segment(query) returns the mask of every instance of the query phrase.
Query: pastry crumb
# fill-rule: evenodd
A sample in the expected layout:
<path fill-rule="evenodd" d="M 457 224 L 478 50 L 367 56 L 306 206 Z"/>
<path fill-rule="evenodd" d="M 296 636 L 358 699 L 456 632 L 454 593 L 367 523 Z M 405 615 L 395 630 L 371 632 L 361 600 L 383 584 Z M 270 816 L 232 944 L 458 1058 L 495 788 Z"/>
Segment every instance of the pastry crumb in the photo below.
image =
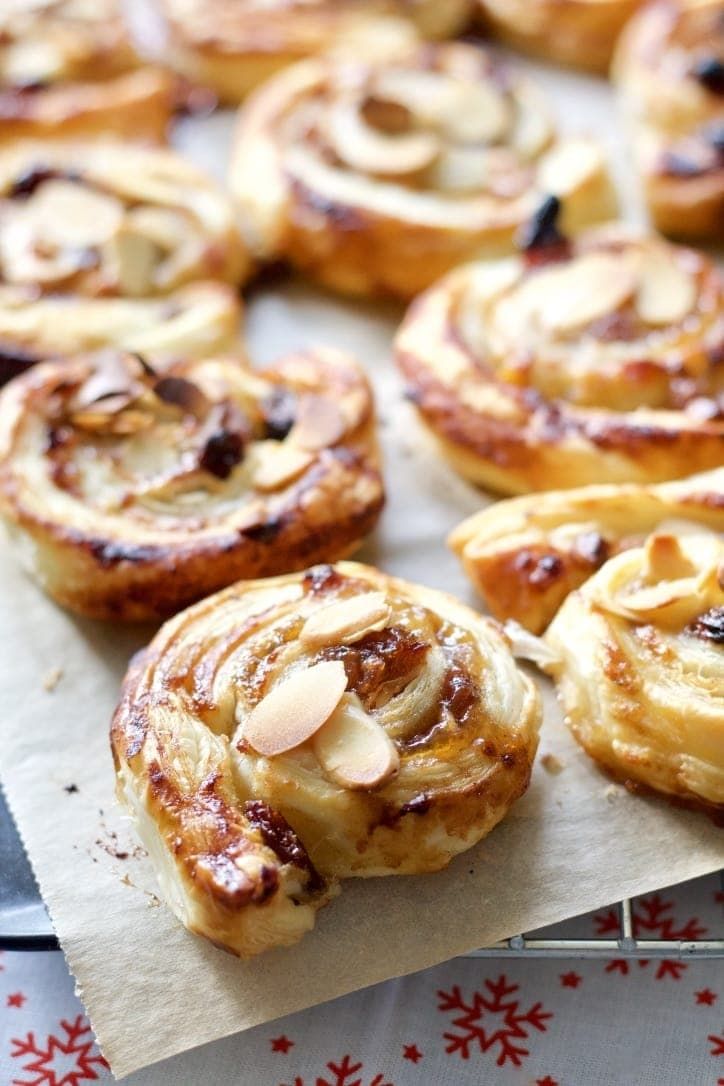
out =
<path fill-rule="evenodd" d="M 565 767 L 565 763 L 554 754 L 552 753 L 546 753 L 541 758 L 541 763 L 546 771 L 551 774 L 559 774 Z"/>
<path fill-rule="evenodd" d="M 57 666 L 50 669 L 43 678 L 42 683 L 45 690 L 51 692 L 54 690 L 62 678 L 64 673 L 62 668 Z"/>
<path fill-rule="evenodd" d="M 603 789 L 603 795 L 608 802 L 613 802 L 619 795 L 621 791 L 620 787 L 614 784 L 611 784 Z"/>

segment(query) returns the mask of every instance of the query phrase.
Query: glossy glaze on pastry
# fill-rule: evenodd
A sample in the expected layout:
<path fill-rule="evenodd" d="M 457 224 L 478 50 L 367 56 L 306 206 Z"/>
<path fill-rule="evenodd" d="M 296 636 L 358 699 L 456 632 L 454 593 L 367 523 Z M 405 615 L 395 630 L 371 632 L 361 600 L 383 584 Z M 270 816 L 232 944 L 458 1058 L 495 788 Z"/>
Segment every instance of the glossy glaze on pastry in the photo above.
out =
<path fill-rule="evenodd" d="M 132 662 L 111 730 L 120 797 L 129 809 L 156 869 L 163 897 L 187 928 L 244 957 L 296 941 L 313 926 L 317 909 L 338 891 L 340 878 L 435 872 L 487 834 L 526 789 L 537 744 L 541 709 L 534 683 L 519 670 L 499 628 L 446 594 L 390 577 L 368 566 L 344 562 L 289 576 L 236 584 L 175 617 Z"/>
<path fill-rule="evenodd" d="M 545 629 L 568 594 L 586 581 L 604 562 L 621 551 L 640 545 L 650 533 L 668 523 L 692 530 L 702 527 L 724 533 L 724 467 L 681 480 L 654 485 L 606 484 L 536 494 L 498 502 L 466 519 L 449 535 L 448 544 L 461 560 L 466 572 L 494 616 L 501 620 L 514 619 L 536 635 Z"/>
<path fill-rule="evenodd" d="M 626 22 L 641 4 L 641 0 L 478 0 L 484 26 L 511 46 L 551 60 L 575 67 L 602 73 L 607 72 L 616 40 Z"/>
<path fill-rule="evenodd" d="M 644 545 L 612 558 L 585 585 L 567 599 L 548 630 L 546 642 L 559 661 L 550 665 L 569 727 L 586 751 L 611 773 L 633 786 L 653 789 L 720 814 L 724 811 L 724 538 L 715 534 L 675 534 L 663 532 L 651 535 Z"/>
<path fill-rule="evenodd" d="M 144 68 L 131 41 L 120 0 L 4 0 L 0 10 L 0 142 L 11 142 L 23 137 L 88 139 L 111 134 L 139 141 L 160 142 L 164 141 L 174 98 L 173 79 L 160 69 Z"/>
<path fill-rule="evenodd" d="M 108 297 L 114 295 L 138 297 L 167 293 L 194 280 L 211 278 L 237 285 L 250 273 L 250 262 L 230 199 L 202 172 L 174 152 L 128 145 L 112 141 L 87 144 L 27 141 L 0 149 L 0 284 L 35 287 L 40 293 L 69 293 Z"/>
<path fill-rule="evenodd" d="M 616 202 L 599 146 L 583 139 L 557 141 L 552 120 L 536 89 L 479 48 L 458 43 L 419 46 L 377 63 L 341 57 L 311 60 L 285 70 L 256 92 L 240 116 L 232 156 L 229 182 L 245 216 L 255 249 L 266 259 L 284 258 L 326 285 L 348 294 L 412 296 L 461 261 L 480 255 L 494 256 L 511 251 L 516 231 L 532 214 L 546 193 L 558 193 L 563 201 L 563 222 L 570 231 L 613 214 Z"/>
<path fill-rule="evenodd" d="M 158 374 L 140 357 L 107 350 L 96 355 L 39 364 L 7 385 L 0 395 L 0 508 L 23 560 L 47 592 L 60 603 L 88 616 L 119 620 L 149 620 L 165 616 L 240 577 L 266 576 L 304 567 L 311 561 L 333 560 L 352 551 L 375 524 L 383 502 L 370 389 L 359 367 L 349 357 L 323 350 L 289 356 L 260 371 L 251 371 L 238 358 L 180 362 Z"/>
<path fill-rule="evenodd" d="M 571 242 L 558 234 L 544 206 L 523 252 L 517 257 L 462 266 L 425 293 L 411 307 L 396 338 L 396 356 L 411 398 L 456 470 L 476 483 L 507 494 L 608 482 L 653 483 L 724 465 L 724 372 L 720 363 L 724 346 L 724 302 L 721 276 L 708 256 L 655 238 L 640 237 L 620 225 L 594 230 Z"/>
<path fill-rule="evenodd" d="M 627 119 L 631 119 L 634 150 L 651 218 L 658 229 L 674 237 L 697 238 L 705 242 L 724 241 L 724 4 L 719 0 L 653 0 L 628 25 L 617 48 L 613 68 Z"/>
<path fill-rule="evenodd" d="M 197 359 L 236 349 L 241 315 L 241 304 L 236 290 L 229 285 L 212 281 L 198 281 L 156 298 L 87 298 L 70 294 L 54 294 L 38 296 L 37 287 L 0 285 L 0 386 L 38 362 L 55 357 L 64 357 L 108 347 L 139 353 L 161 368 L 181 359 Z"/>
<path fill-rule="evenodd" d="M 426 38 L 440 38 L 452 35 L 464 26 L 472 9 L 469 0 L 344 0 L 226 0 L 161 0 L 168 29 L 168 58 L 170 63 L 187 77 L 214 90 L 225 103 L 238 103 L 254 88 L 285 66 L 309 56 L 345 45 L 355 49 L 356 38 L 367 43 L 370 27 L 376 33 L 381 17 L 394 16 L 408 21 Z"/>

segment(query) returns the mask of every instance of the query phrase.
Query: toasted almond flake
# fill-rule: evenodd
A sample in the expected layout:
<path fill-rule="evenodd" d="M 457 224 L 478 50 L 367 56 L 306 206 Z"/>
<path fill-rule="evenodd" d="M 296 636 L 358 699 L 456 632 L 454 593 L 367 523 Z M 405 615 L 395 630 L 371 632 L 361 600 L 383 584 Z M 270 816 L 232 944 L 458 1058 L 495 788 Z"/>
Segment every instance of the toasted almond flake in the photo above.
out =
<path fill-rule="evenodd" d="M 289 435 L 289 441 L 298 447 L 309 450 L 315 450 L 335 445 L 344 434 L 346 429 L 343 415 L 333 400 L 323 396 L 311 394 L 301 397 L 297 410 L 295 423 Z"/>
<path fill-rule="evenodd" d="M 252 482 L 257 489 L 263 491 L 273 491 L 279 489 L 297 478 L 314 461 L 314 455 L 310 452 L 290 446 L 285 443 L 265 442 L 262 452 L 263 456 L 254 472 Z"/>
<path fill-rule="evenodd" d="M 322 645 L 336 643 L 350 643 L 372 629 L 378 627 L 389 618 L 389 605 L 384 593 L 375 591 L 331 603 L 318 610 L 307 619 L 299 635 L 302 643 L 306 645 Z"/>
<path fill-rule="evenodd" d="M 603 253 L 590 253 L 559 268 L 546 271 L 529 281 L 531 291 L 535 290 L 534 284 L 538 281 L 536 308 L 540 323 L 550 331 L 563 333 L 579 328 L 600 317 L 608 314 L 620 307 L 635 292 L 637 281 L 634 268 L 630 263 L 614 255 Z"/>
<path fill-rule="evenodd" d="M 687 556 L 681 546 L 679 538 L 675 535 L 658 532 L 648 537 L 645 546 L 644 574 L 647 578 L 654 581 L 688 578 L 696 574 L 696 568 Z"/>
<path fill-rule="evenodd" d="M 398 771 L 400 762 L 396 747 L 380 724 L 364 710 L 355 695 L 345 697 L 324 725 L 316 733 L 313 740 L 313 749 L 325 773 L 335 782 L 348 789 L 371 789 L 385 782 Z"/>
<path fill-rule="evenodd" d="M 565 763 L 560 760 L 554 753 L 546 753 L 541 758 L 541 763 L 546 772 L 556 775 L 562 772 L 565 767 Z"/>
<path fill-rule="evenodd" d="M 105 252 L 113 273 L 123 294 L 138 297 L 147 294 L 156 286 L 155 277 L 162 253 L 157 244 L 147 236 L 124 223 L 106 243 Z"/>
<path fill-rule="evenodd" d="M 510 126 L 511 112 L 509 103 L 491 83 L 460 81 L 454 81 L 451 107 L 444 122 L 444 130 L 454 140 L 466 143 L 491 142 L 502 139 Z"/>
<path fill-rule="evenodd" d="M 62 678 L 64 673 L 62 668 L 57 666 L 50 669 L 43 677 L 42 684 L 46 691 L 51 692 L 54 690 Z"/>
<path fill-rule="evenodd" d="M 696 288 L 694 280 L 675 261 L 664 254 L 653 253 L 646 255 L 642 263 L 641 280 L 636 297 L 636 308 L 641 318 L 649 324 L 658 325 L 665 325 L 681 321 L 693 308 L 696 300 Z"/>
<path fill-rule="evenodd" d="M 603 166 L 601 150 L 593 143 L 583 140 L 570 140 L 558 144 L 545 154 L 542 160 L 538 176 L 538 183 L 543 192 L 563 196 L 575 192 L 599 172 Z"/>
<path fill-rule="evenodd" d="M 60 179 L 47 181 L 39 187 L 24 209 L 27 218 L 42 237 L 53 243 L 71 246 L 99 245 L 109 239 L 120 226 L 123 215 L 123 206 L 116 198 L 84 185 Z"/>
<path fill-rule="evenodd" d="M 346 688 L 347 678 L 342 661 L 324 661 L 305 669 L 295 671 L 275 686 L 253 709 L 242 726 L 241 735 L 259 754 L 271 757 L 293 749 L 312 737 L 335 710 Z"/>

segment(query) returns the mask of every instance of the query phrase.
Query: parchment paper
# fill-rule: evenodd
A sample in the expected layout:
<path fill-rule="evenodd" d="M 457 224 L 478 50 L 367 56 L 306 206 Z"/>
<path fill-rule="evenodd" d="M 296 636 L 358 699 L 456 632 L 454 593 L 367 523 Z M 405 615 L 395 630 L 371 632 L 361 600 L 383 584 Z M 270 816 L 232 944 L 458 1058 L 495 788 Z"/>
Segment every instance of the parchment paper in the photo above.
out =
<path fill-rule="evenodd" d="M 529 792 L 492 836 L 436 876 L 348 881 L 340 897 L 318 915 L 317 928 L 298 945 L 243 963 L 186 932 L 156 899 L 153 872 L 114 802 L 107 727 L 129 655 L 149 639 L 151 629 L 124 629 L 77 619 L 51 604 L 4 551 L 0 556 L 0 596 L 2 612 L 3 709 L 0 721 L 0 762 L 4 785 L 65 952 L 104 1053 L 118 1077 L 170 1055 L 390 977 L 418 970 L 487 943 L 719 868 L 724 862 L 724 835 L 702 816 L 669 807 L 664 801 L 632 797 L 599 774 L 568 737 L 548 686 L 541 753 L 554 752 L 565 765 L 560 775 L 549 775 L 538 763 Z M 404 401 L 390 361 L 390 338 L 402 310 L 342 302 L 293 281 L 267 283 L 251 296 L 247 331 L 254 359 L 266 362 L 286 349 L 324 342 L 351 349 L 366 363 L 376 385 L 390 499 L 378 533 L 360 556 L 389 571 L 451 591 L 474 603 L 472 593 L 443 540 L 451 527 L 485 501 L 438 460 Z M 614 133 L 606 87 L 576 76 L 558 75 L 544 79 L 594 127 Z M 181 143 L 196 156 L 221 167 L 226 119 L 186 127 Z M 51 673 L 59 667 L 63 673 L 53 690 Z"/>

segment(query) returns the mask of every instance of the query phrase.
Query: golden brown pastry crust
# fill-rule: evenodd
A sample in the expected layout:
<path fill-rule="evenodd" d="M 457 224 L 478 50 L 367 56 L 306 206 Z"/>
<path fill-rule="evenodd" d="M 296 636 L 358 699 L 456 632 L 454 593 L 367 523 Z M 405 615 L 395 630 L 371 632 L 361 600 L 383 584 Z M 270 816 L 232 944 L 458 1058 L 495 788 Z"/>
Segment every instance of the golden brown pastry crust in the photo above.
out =
<path fill-rule="evenodd" d="M 384 499 L 377 458 L 371 395 L 367 381 L 353 361 L 330 350 L 289 356 L 262 371 L 252 372 L 237 359 L 179 362 L 158 376 L 136 357 L 110 352 L 40 364 L 5 387 L 0 397 L 0 503 L 3 515 L 44 589 L 64 606 L 93 617 L 136 621 L 162 617 L 238 578 L 270 575 L 348 554 L 374 526 Z"/>
<path fill-rule="evenodd" d="M 215 281 L 198 281 L 158 298 L 88 298 L 67 294 L 55 294 L 39 297 L 35 287 L 0 285 L 0 386 L 38 362 L 54 357 L 69 356 L 108 347 L 139 353 L 161 368 L 179 359 L 197 359 L 236 349 L 242 308 L 236 289 Z"/>
<path fill-rule="evenodd" d="M 553 673 L 569 727 L 583 748 L 611 773 L 633 786 L 653 789 L 721 815 L 724 810 L 724 539 L 713 534 L 676 535 L 662 532 L 650 536 L 645 545 L 612 558 L 584 586 L 567 598 L 548 630 L 546 641 L 558 661 L 545 668 Z"/>
<path fill-rule="evenodd" d="M 484 25 L 507 43 L 524 51 L 574 67 L 602 73 L 607 72 L 616 40 L 624 25 L 641 4 L 642 0 L 478 0 Z"/>
<path fill-rule="evenodd" d="M 173 105 L 174 80 L 160 69 L 140 68 L 142 62 L 132 44 L 118 0 L 100 0 L 92 5 L 74 0 L 44 0 L 26 4 L 10 2 L 0 14 L 0 143 L 26 138 L 89 138 L 111 134 L 138 141 L 163 142 Z"/>
<path fill-rule="evenodd" d="M 442 38 L 456 33 L 466 23 L 471 7 L 470 0 L 447 0 L 443 5 L 437 0 L 314 0 L 279 0 L 261 5 L 245 0 L 162 0 L 169 33 L 169 62 L 189 79 L 212 88 L 225 103 L 238 103 L 254 88 L 291 63 L 340 45 L 358 33 L 365 34 L 369 24 L 378 24 L 381 16 L 400 16 L 413 22 L 424 38 Z"/>
<path fill-rule="evenodd" d="M 447 543 L 462 561 L 465 571 L 498 620 L 514 619 L 536 635 L 545 629 L 568 594 L 585 582 L 605 561 L 621 551 L 641 544 L 645 537 L 665 523 L 674 521 L 697 525 L 724 533 L 724 467 L 682 480 L 649 486 L 605 484 L 519 497 L 494 504 L 465 520 L 451 534 Z"/>
<path fill-rule="evenodd" d="M 514 236 L 548 192 L 562 196 L 564 226 L 573 231 L 614 213 L 615 199 L 600 148 L 585 140 L 556 141 L 547 109 L 534 87 L 500 66 L 490 55 L 467 44 L 422 45 L 376 64 L 339 57 L 307 61 L 285 70 L 256 92 L 239 118 L 229 181 L 247 219 L 255 248 L 264 259 L 285 258 L 329 287 L 351 294 L 390 294 L 409 298 L 464 259 L 511 252 Z"/>
<path fill-rule="evenodd" d="M 32 286 L 42 293 L 70 292 L 90 296 L 121 296 L 140 297 L 167 293 L 195 280 L 211 278 L 237 285 L 250 273 L 250 259 L 242 240 L 231 200 L 202 172 L 172 151 L 132 146 L 111 140 L 90 143 L 26 141 L 0 150 L 0 283 Z"/>
<path fill-rule="evenodd" d="M 517 667 L 500 629 L 446 594 L 386 576 L 372 567 L 343 562 L 294 575 L 235 585 L 172 619 L 132 664 L 112 726 L 119 795 L 131 811 L 156 868 L 163 896 L 185 926 L 242 957 L 294 942 L 313 926 L 316 910 L 337 892 L 341 877 L 433 872 L 486 835 L 527 787 L 538 738 L 540 706 L 535 686 Z"/>
<path fill-rule="evenodd" d="M 632 119 L 634 149 L 644 188 L 645 198 L 655 227 L 673 237 L 696 238 L 710 242 L 724 240 L 724 13 L 720 0 L 657 0 L 646 5 L 629 23 L 616 50 L 613 71 L 627 116 Z"/>
<path fill-rule="evenodd" d="M 710 258 L 654 238 L 639 238 L 619 225 L 589 232 L 570 244 L 559 239 L 504 261 L 468 265 L 456 270 L 413 303 L 396 338 L 396 356 L 410 396 L 456 470 L 474 482 L 507 494 L 608 482 L 654 483 L 719 466 L 724 462 L 721 360 L 724 328 L 722 280 Z"/>

